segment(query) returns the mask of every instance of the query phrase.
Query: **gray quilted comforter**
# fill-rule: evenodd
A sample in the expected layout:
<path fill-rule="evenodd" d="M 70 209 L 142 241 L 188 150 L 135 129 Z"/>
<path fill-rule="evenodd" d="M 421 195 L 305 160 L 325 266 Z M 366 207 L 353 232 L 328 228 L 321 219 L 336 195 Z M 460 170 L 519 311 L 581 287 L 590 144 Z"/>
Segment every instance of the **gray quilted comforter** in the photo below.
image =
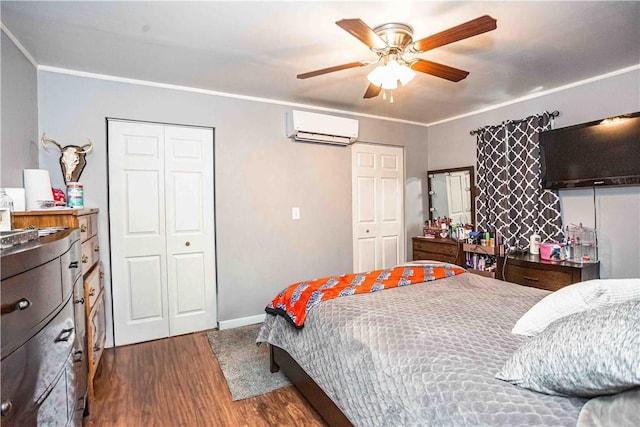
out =
<path fill-rule="evenodd" d="M 281 317 L 268 315 L 257 340 L 281 347 L 293 357 L 356 426 L 575 426 L 580 409 L 586 400 L 545 395 L 520 388 L 493 378 L 506 360 L 525 338 L 510 334 L 511 329 L 520 316 L 549 292 L 466 273 L 437 281 L 325 301 L 310 311 L 303 329 L 297 331 Z"/>

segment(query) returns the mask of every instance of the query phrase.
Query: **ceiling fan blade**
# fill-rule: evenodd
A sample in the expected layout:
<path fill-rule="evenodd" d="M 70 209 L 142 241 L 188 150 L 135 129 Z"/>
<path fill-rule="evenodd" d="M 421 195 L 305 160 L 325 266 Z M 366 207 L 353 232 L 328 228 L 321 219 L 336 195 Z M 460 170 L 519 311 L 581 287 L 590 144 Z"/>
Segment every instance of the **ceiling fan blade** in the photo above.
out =
<path fill-rule="evenodd" d="M 414 42 L 413 46 L 413 50 L 419 52 L 423 52 L 461 40 L 497 29 L 497 20 L 487 15 L 480 17 L 430 36 Z"/>
<path fill-rule="evenodd" d="M 363 97 L 364 98 L 366 99 L 375 97 L 379 95 L 381 91 L 381 87 L 370 83 Z"/>
<path fill-rule="evenodd" d="M 457 82 L 467 77 L 469 72 L 441 64 L 426 60 L 418 59 L 411 62 L 410 67 L 411 69 L 455 82 Z"/>
<path fill-rule="evenodd" d="M 354 62 L 343 64 L 322 69 L 317 70 L 297 75 L 297 79 L 304 79 L 337 71 L 358 67 L 369 65 L 369 62 L 365 61 L 358 61 Z"/>
<path fill-rule="evenodd" d="M 387 47 L 387 43 L 379 36 L 366 24 L 361 19 L 344 19 L 336 22 L 336 24 L 372 49 L 383 49 Z"/>

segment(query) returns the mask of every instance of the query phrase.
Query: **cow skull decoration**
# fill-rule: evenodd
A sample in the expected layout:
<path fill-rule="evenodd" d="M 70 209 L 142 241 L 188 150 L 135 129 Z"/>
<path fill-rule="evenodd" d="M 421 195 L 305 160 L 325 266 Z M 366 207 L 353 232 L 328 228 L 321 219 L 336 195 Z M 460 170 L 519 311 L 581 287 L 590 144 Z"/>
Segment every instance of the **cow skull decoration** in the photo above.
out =
<path fill-rule="evenodd" d="M 82 146 L 70 145 L 63 147 L 56 141 L 45 136 L 44 132 L 41 139 L 42 146 L 47 150 L 47 143 L 52 143 L 60 150 L 61 154 L 59 161 L 60 163 L 65 184 L 69 182 L 78 182 L 80 176 L 86 164 L 85 156 L 93 149 L 93 142 L 88 138 L 89 143 Z"/>

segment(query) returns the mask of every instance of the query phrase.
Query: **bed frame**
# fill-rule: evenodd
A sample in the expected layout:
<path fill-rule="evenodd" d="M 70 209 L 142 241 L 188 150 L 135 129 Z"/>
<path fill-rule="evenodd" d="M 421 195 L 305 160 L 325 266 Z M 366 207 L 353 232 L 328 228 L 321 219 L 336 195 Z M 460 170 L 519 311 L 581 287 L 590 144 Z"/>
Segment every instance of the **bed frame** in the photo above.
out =
<path fill-rule="evenodd" d="M 353 425 L 338 407 L 292 357 L 284 350 L 279 347 L 275 346 L 269 344 L 270 352 L 270 371 L 274 373 L 280 370 L 287 376 L 292 383 L 311 405 L 331 427 L 353 427 Z"/>

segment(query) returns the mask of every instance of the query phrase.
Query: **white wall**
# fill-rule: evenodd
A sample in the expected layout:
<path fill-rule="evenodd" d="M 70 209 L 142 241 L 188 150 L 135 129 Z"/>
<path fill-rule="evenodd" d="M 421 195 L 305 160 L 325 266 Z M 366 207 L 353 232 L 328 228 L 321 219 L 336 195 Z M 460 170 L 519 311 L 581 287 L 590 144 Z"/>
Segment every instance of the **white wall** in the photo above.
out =
<path fill-rule="evenodd" d="M 37 78 L 36 69 L 2 30 L 1 35 L 1 112 L 0 187 L 23 187 L 22 170 L 26 168 L 38 168 L 38 138 L 37 93 Z"/>
<path fill-rule="evenodd" d="M 521 118 L 544 111 L 558 110 L 561 115 L 554 120 L 556 128 L 592 121 L 621 114 L 640 111 L 640 70 L 631 71 L 586 83 L 500 108 L 428 127 L 428 169 L 439 169 L 472 165 L 476 166 L 475 137 L 470 135 L 469 131 L 488 125 L 495 125 L 505 120 Z M 600 274 L 602 278 L 617 278 L 640 277 L 640 186 L 631 187 L 601 188 L 596 191 L 596 202 L 594 207 L 592 190 L 561 190 L 560 194 L 563 224 L 580 223 L 593 228 L 596 215 L 599 242 Z"/>
<path fill-rule="evenodd" d="M 101 208 L 99 230 L 101 245 L 108 251 L 108 226 L 106 117 L 158 122 L 207 126 L 215 128 L 215 201 L 219 319 L 225 321 L 262 314 L 267 303 L 283 288 L 296 281 L 352 272 L 351 213 L 351 165 L 349 148 L 316 144 L 296 143 L 285 137 L 285 114 L 291 107 L 273 104 L 39 71 L 38 76 L 40 130 L 63 144 L 82 144 L 88 136 L 94 143 L 94 149 L 87 157 L 87 165 L 80 180 L 84 184 L 85 206 Z M 411 236 L 420 233 L 424 209 L 422 195 L 427 158 L 425 127 L 357 117 L 360 122 L 360 141 L 405 146 L 406 195 L 405 214 L 408 256 Z M 50 170 L 54 187 L 63 187 L 63 182 L 56 153 L 40 150 L 40 165 Z M 291 221 L 292 206 L 301 207 L 301 221 Z M 110 276 L 107 272 L 108 296 L 106 304 L 110 304 Z M 104 259 L 105 265 L 109 272 L 109 259 Z"/>

